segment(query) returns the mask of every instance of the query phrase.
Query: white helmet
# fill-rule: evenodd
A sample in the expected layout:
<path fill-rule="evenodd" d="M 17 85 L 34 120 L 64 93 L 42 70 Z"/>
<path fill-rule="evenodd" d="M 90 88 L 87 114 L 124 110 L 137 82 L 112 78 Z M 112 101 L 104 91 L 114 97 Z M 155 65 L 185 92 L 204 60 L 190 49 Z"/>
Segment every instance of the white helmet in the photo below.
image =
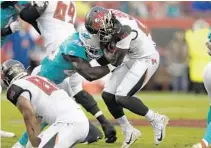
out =
<path fill-rule="evenodd" d="M 84 28 L 80 30 L 79 33 L 79 38 L 83 44 L 83 45 L 86 49 L 86 51 L 90 59 L 99 59 L 103 54 L 102 50 L 100 48 L 100 41 L 98 36 L 96 35 L 91 34 Z"/>

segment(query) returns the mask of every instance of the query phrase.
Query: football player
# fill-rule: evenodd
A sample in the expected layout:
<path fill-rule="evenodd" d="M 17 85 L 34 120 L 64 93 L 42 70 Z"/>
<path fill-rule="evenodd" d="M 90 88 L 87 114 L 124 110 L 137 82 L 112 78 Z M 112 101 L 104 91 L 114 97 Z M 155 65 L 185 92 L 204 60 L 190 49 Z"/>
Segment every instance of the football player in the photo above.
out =
<path fill-rule="evenodd" d="M 16 4 L 14 6 L 22 19 L 27 22 L 33 25 L 34 28 L 43 36 L 44 40 L 44 46 L 47 50 L 47 54 L 50 55 L 54 53 L 55 49 L 57 49 L 62 42 L 75 32 L 74 24 L 76 15 L 76 11 L 74 3 L 70 1 L 34 1 L 31 5 L 23 6 Z M 67 91 L 70 96 L 74 96 L 77 102 L 81 104 L 86 110 L 96 117 L 101 124 L 105 125 L 104 131 L 110 134 L 110 129 L 104 124 L 108 122 L 101 111 L 97 105 L 96 101 L 94 99 L 89 93 L 82 89 L 82 78 L 76 73 L 75 73 L 62 82 L 62 87 Z M 25 132 L 19 142 L 14 145 L 14 148 L 21 147 L 25 145 L 27 141 L 27 136 Z M 39 73 L 41 65 L 35 69 L 34 73 Z M 42 127 L 46 126 L 44 123 Z M 107 142 L 111 139 L 108 139 Z"/>
<path fill-rule="evenodd" d="M 207 128 L 204 136 L 199 143 L 195 144 L 192 148 L 209 148 L 207 147 L 211 146 L 211 78 L 210 80 L 211 72 L 211 62 L 206 66 L 204 74 L 204 85 L 208 94 L 208 95 L 210 99 L 210 104 L 208 114 L 207 124 Z M 211 30 L 208 36 L 208 40 L 206 44 L 208 48 L 208 53 L 211 57 Z"/>
<path fill-rule="evenodd" d="M 141 132 L 133 127 L 127 119 L 123 111 L 123 107 L 141 116 L 143 116 L 151 123 L 154 130 L 154 136 L 155 144 L 159 144 L 164 140 L 166 127 L 168 123 L 168 117 L 164 115 L 161 115 L 149 109 L 135 94 L 146 85 L 157 69 L 159 64 L 159 54 L 155 48 L 155 44 L 152 39 L 146 26 L 136 19 L 120 11 L 96 6 L 91 9 L 86 16 L 85 23 L 86 28 L 90 33 L 99 36 L 101 49 L 103 49 L 104 55 L 111 64 L 117 67 L 112 73 L 111 77 L 106 83 L 102 96 L 110 112 L 120 125 L 125 136 L 125 138 L 122 147 L 125 148 L 129 147 L 141 134 Z M 95 78 L 101 77 L 104 74 L 110 70 L 105 66 L 91 68 L 87 63 L 87 73 L 89 73 Z M 75 64 L 73 60 L 74 68 L 83 76 L 86 78 L 87 74 L 80 72 L 81 66 L 80 64 Z M 81 62 L 84 68 L 86 64 L 85 62 Z"/>
<path fill-rule="evenodd" d="M 72 64 L 71 59 L 80 59 L 81 61 L 85 61 L 89 62 L 93 59 L 99 59 L 102 55 L 103 54 L 101 50 L 99 50 L 99 44 L 95 44 L 100 42 L 96 41 L 96 37 L 91 35 L 85 30 L 76 33 L 72 36 L 71 36 L 65 41 L 56 49 L 54 53 L 50 54 L 47 58 L 46 56 L 41 63 L 41 69 L 39 73 L 40 76 L 45 77 L 57 84 L 60 88 L 63 88 L 63 83 L 62 82 L 68 77 L 75 74 L 75 71 Z M 101 124 L 103 130 L 105 134 L 106 142 L 110 143 L 116 141 L 116 132 L 112 125 L 102 116 L 102 113 L 97 113 L 99 109 L 95 110 L 92 109 L 98 108 L 96 103 L 94 100 L 92 104 L 90 104 L 86 98 L 82 98 L 81 101 L 86 102 L 86 106 L 84 106 L 87 111 L 90 109 L 97 114 L 95 116 Z M 68 93 L 70 90 L 64 88 Z M 82 68 L 81 71 L 85 71 L 87 70 Z M 87 79 L 92 81 L 92 78 Z M 77 100 L 76 98 L 76 102 L 81 103 Z"/>
<path fill-rule="evenodd" d="M 43 148 L 44 147 L 64 148 L 68 148 L 78 143 L 83 141 L 87 137 L 89 130 L 89 124 L 88 119 L 78 104 L 72 99 L 68 95 L 64 90 L 60 89 L 53 83 L 49 81 L 45 78 L 38 76 L 28 76 L 26 71 L 23 65 L 19 61 L 13 60 L 8 60 L 2 64 L 2 79 L 5 85 L 8 87 L 7 92 L 7 99 L 17 107 L 21 113 L 23 117 L 29 138 L 31 143 L 33 147 Z M 40 130 L 40 123 L 42 120 L 50 125 L 48 129 L 41 133 Z"/>

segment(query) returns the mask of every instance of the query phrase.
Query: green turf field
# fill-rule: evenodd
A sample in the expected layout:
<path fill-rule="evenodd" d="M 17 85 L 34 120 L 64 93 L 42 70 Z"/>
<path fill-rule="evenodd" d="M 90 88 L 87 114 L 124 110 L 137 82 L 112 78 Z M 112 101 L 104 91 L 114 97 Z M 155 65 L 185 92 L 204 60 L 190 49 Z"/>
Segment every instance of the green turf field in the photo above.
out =
<path fill-rule="evenodd" d="M 179 93 L 175 94 L 171 93 L 165 93 L 145 92 L 138 95 L 149 107 L 163 114 L 168 115 L 170 119 L 174 120 L 175 119 L 206 119 L 207 109 L 208 111 L 209 101 L 208 96 L 204 95 L 184 94 Z M 189 148 L 200 139 L 203 135 L 205 128 L 183 127 L 168 127 L 167 132 L 167 136 L 165 140 L 161 145 L 157 146 L 159 148 Z M 3 130 L 11 131 L 16 133 L 17 137 L 15 138 L 1 138 L 1 148 L 10 148 L 12 144 L 16 142 L 18 138 L 24 130 L 24 125 L 22 119 L 21 121 L 21 116 L 17 109 L 10 103 L 6 100 L 4 95 L 2 95 L 1 108 L 1 125 Z M 136 126 L 143 133 L 142 137 L 131 147 L 136 148 L 154 148 L 153 141 L 153 132 L 151 126 Z M 123 136 L 119 127 L 120 126 L 116 126 L 118 133 L 118 141 L 114 144 L 107 144 L 102 140 L 96 144 L 86 145 L 77 145 L 76 148 L 105 148 L 109 147 L 114 148 L 120 148 L 123 138 Z M 99 97 L 95 97 L 101 109 L 108 118 L 112 120 L 112 118 L 103 102 Z M 126 111 L 129 119 L 144 119 L 133 114 Z M 91 115 L 87 115 L 91 119 L 95 119 Z"/>

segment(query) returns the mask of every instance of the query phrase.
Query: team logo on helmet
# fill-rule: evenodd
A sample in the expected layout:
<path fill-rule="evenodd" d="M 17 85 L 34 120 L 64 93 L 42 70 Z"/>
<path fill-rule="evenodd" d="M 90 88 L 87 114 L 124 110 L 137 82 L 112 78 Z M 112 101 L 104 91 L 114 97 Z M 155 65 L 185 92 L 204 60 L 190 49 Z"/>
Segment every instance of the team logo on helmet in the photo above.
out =
<path fill-rule="evenodd" d="M 101 11 L 102 12 L 95 13 L 94 18 L 93 24 L 92 25 L 93 29 L 99 30 L 100 29 L 104 28 L 103 23 L 105 19 L 105 13 Z"/>

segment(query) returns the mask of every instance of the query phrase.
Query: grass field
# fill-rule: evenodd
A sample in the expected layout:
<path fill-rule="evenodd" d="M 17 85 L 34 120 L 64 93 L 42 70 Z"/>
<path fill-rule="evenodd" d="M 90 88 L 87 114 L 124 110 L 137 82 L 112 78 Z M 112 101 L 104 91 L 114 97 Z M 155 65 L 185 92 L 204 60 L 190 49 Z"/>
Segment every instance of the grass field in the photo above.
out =
<path fill-rule="evenodd" d="M 201 119 L 205 121 L 209 103 L 208 95 L 203 95 L 185 94 L 179 93 L 175 94 L 171 93 L 145 92 L 138 95 L 150 108 L 168 116 L 169 116 L 170 120 L 181 120 L 183 119 L 198 120 Z M 174 126 L 169 126 L 167 130 L 167 136 L 164 142 L 156 148 L 189 148 L 200 139 L 203 135 L 205 128 L 188 127 Z M 18 136 L 14 138 L 1 138 L 1 148 L 10 148 L 17 140 L 25 129 L 21 116 L 17 109 L 10 103 L 5 99 L 5 95 L 2 95 L 1 108 L 1 123 L 2 129 L 14 132 Z M 141 138 L 131 147 L 135 148 L 153 148 L 153 132 L 151 126 L 136 126 L 143 134 Z M 120 148 L 123 140 L 123 135 L 120 130 L 119 126 L 115 126 L 118 132 L 118 141 L 114 144 L 106 144 L 103 139 L 97 143 L 89 145 L 77 145 L 76 148 L 105 148 L 109 147 L 114 148 Z M 95 97 L 101 109 L 107 117 L 107 118 L 112 119 L 112 118 L 103 102 L 99 97 Z M 130 120 L 137 119 L 144 120 L 140 117 L 127 111 L 125 112 Z M 95 119 L 89 114 L 87 114 L 90 120 Z"/>

